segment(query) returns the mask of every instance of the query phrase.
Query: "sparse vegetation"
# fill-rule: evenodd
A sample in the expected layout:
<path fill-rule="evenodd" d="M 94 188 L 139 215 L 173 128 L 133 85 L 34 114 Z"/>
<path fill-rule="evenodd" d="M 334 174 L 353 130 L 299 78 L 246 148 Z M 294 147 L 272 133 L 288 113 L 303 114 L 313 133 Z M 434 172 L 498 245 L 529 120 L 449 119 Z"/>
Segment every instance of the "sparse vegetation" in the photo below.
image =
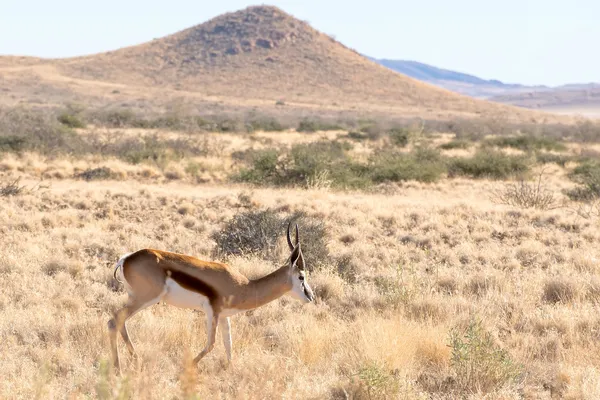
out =
<path fill-rule="evenodd" d="M 567 149 L 564 144 L 551 137 L 528 135 L 520 135 L 518 136 L 512 136 L 498 137 L 486 140 L 485 144 L 489 146 L 508 147 L 525 151 L 541 150 L 554 151 L 563 151 Z"/>

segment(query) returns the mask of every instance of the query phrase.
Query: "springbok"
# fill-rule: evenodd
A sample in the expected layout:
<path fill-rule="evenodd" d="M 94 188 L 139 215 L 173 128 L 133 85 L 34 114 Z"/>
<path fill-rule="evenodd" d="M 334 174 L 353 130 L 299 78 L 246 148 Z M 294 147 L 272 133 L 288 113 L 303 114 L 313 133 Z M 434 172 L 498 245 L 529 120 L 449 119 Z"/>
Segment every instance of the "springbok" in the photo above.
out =
<path fill-rule="evenodd" d="M 296 239 L 293 245 L 290 234 L 290 223 L 287 228 L 287 241 L 291 254 L 285 265 L 273 272 L 259 279 L 251 280 L 226 264 L 201 260 L 190 256 L 165 251 L 150 249 L 144 249 L 125 255 L 118 260 L 113 276 L 116 280 L 119 269 L 129 296 L 126 305 L 115 312 L 108 324 L 112 357 L 116 371 L 120 371 L 119 356 L 117 346 L 117 331 L 119 331 L 131 355 L 136 356 L 135 349 L 130 339 L 125 322 L 138 312 L 162 301 L 168 304 L 181 308 L 202 309 L 206 315 L 207 341 L 205 348 L 193 359 L 196 364 L 214 348 L 217 328 L 221 323 L 223 340 L 228 362 L 231 362 L 231 351 L 232 343 L 230 325 L 230 316 L 262 306 L 288 293 L 304 303 L 314 301 L 314 295 L 306 279 L 305 263 L 299 240 L 298 224 L 295 228 Z"/>

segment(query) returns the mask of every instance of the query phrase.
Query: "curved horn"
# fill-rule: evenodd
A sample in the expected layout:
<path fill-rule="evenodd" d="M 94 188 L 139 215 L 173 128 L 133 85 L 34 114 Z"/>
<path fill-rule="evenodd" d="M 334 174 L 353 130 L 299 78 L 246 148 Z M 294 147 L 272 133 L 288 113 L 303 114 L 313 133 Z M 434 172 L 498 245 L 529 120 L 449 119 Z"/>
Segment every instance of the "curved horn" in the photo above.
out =
<path fill-rule="evenodd" d="M 296 247 L 299 243 L 299 233 L 298 224 L 295 225 L 296 241 Z"/>
<path fill-rule="evenodd" d="M 291 221 L 290 221 L 287 228 L 287 242 L 289 246 L 290 250 L 292 250 L 294 249 L 294 245 L 292 243 L 291 236 L 290 238 L 290 233 Z"/>

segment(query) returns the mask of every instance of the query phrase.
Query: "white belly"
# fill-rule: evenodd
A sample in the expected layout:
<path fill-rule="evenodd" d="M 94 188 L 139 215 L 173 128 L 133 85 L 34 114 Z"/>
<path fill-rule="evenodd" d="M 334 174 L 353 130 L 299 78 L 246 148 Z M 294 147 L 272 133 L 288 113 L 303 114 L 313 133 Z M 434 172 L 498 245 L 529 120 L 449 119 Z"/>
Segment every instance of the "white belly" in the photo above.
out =
<path fill-rule="evenodd" d="M 205 310 L 209 308 L 210 304 L 208 298 L 196 292 L 188 290 L 179 285 L 176 281 L 169 277 L 166 280 L 166 293 L 162 299 L 165 303 L 182 308 L 203 309 Z"/>

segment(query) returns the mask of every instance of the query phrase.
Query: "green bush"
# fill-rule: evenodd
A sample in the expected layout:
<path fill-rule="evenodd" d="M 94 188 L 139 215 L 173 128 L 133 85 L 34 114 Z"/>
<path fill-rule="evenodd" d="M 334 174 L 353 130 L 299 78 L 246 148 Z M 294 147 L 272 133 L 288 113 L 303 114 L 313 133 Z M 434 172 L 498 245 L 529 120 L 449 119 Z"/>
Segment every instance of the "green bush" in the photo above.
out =
<path fill-rule="evenodd" d="M 20 136 L 8 135 L 10 136 L 0 136 L 0 151 L 9 152 L 20 152 L 24 150 L 27 146 L 27 141 L 26 137 Z"/>
<path fill-rule="evenodd" d="M 277 150 L 273 149 L 267 149 L 263 150 L 247 152 L 243 157 L 249 160 L 250 167 L 242 169 L 237 176 L 234 177 L 234 180 L 257 184 L 280 184 L 280 175 L 278 171 L 278 159 L 279 155 Z"/>
<path fill-rule="evenodd" d="M 536 152 L 536 159 L 538 163 L 543 164 L 548 164 L 553 163 L 558 165 L 564 168 L 567 162 L 572 161 L 574 157 L 572 156 L 561 154 L 556 154 L 544 152 Z"/>
<path fill-rule="evenodd" d="M 518 155 L 508 155 L 501 152 L 489 149 L 479 149 L 474 156 L 467 158 L 454 158 L 449 163 L 449 176 L 454 176 L 459 175 L 477 178 L 507 179 L 508 177 L 522 176 L 530 170 L 532 162 L 528 156 Z"/>
<path fill-rule="evenodd" d="M 488 393 L 498 389 L 520 377 L 522 371 L 521 367 L 514 362 L 507 351 L 498 347 L 490 333 L 486 332 L 479 321 L 471 321 L 465 329 L 454 328 L 450 333 L 451 367 L 455 375 L 457 389 L 464 393 Z"/>
<path fill-rule="evenodd" d="M 464 139 L 455 139 L 451 141 L 440 145 L 439 148 L 443 150 L 462 149 L 467 149 L 472 146 L 472 142 L 469 141 Z"/>
<path fill-rule="evenodd" d="M 253 120 L 248 123 L 252 131 L 257 131 L 274 132 L 283 131 L 288 128 L 275 119 L 271 118 L 264 118 L 262 119 Z"/>
<path fill-rule="evenodd" d="M 362 132 L 356 131 L 349 131 L 347 135 L 348 138 L 351 139 L 358 141 L 361 141 L 369 139 L 369 136 L 366 134 Z"/>
<path fill-rule="evenodd" d="M 418 148 L 410 153 L 403 153 L 390 151 L 377 154 L 371 157 L 369 165 L 369 174 L 373 182 L 378 183 L 389 181 L 395 182 L 400 181 L 415 180 L 423 182 L 434 182 L 441 178 L 446 171 L 446 166 L 444 160 L 437 150 L 426 148 Z"/>
<path fill-rule="evenodd" d="M 555 138 L 531 135 L 521 135 L 519 136 L 510 136 L 493 138 L 486 140 L 485 144 L 489 146 L 508 147 L 518 149 L 525 151 L 539 150 L 560 151 L 566 150 L 566 146 Z"/>
<path fill-rule="evenodd" d="M 582 186 L 570 190 L 566 192 L 567 196 L 572 200 L 579 201 L 590 201 L 596 199 L 600 196 L 600 163 L 596 161 L 589 161 L 577 166 L 569 175 L 570 179 Z"/>
<path fill-rule="evenodd" d="M 297 129 L 296 128 L 297 132 L 302 132 L 311 133 L 319 131 L 323 131 L 342 130 L 343 128 L 337 124 L 328 123 L 326 122 L 314 119 L 305 119 L 299 122 Z"/>
<path fill-rule="evenodd" d="M 393 128 L 387 133 L 391 140 L 394 145 L 401 147 L 405 147 L 409 142 L 410 134 L 410 130 L 407 128 Z"/>
<path fill-rule="evenodd" d="M 67 112 L 59 114 L 57 118 L 60 123 L 70 128 L 84 128 L 86 127 L 86 123 L 82 120 L 80 116 L 74 114 L 66 113 Z"/>

